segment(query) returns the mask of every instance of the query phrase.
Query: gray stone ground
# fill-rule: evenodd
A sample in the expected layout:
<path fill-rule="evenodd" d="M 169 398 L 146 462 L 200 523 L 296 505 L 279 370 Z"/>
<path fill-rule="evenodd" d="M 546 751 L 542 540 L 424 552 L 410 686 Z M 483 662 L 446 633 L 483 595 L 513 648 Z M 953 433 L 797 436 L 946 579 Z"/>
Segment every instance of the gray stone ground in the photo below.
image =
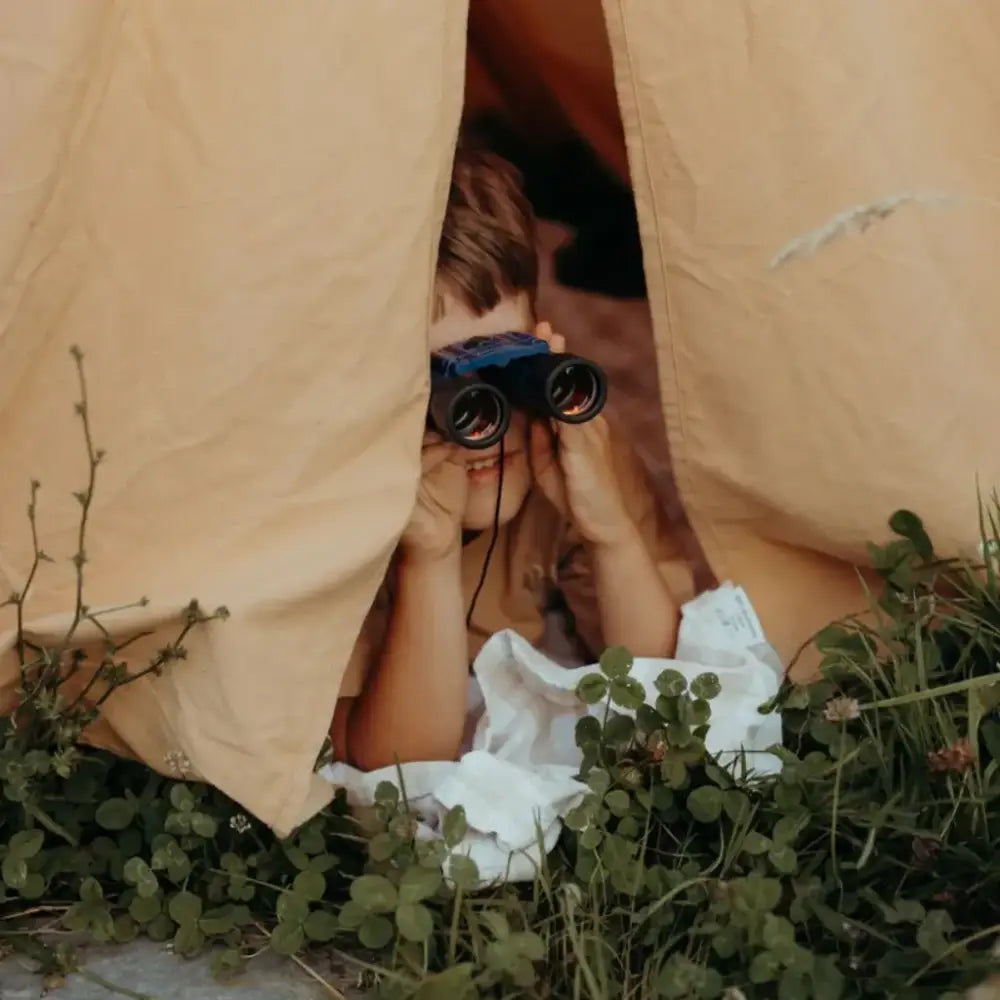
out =
<path fill-rule="evenodd" d="M 254 959 L 240 976 L 224 983 L 216 982 L 210 971 L 210 956 L 187 961 L 173 955 L 165 945 L 139 939 L 127 945 L 89 946 L 80 955 L 82 967 L 106 981 L 110 985 L 130 992 L 123 993 L 77 974 L 70 975 L 64 983 L 47 986 L 34 971 L 30 960 L 15 954 L 0 961 L 0 1000 L 39 1000 L 42 996 L 54 1000 L 118 1000 L 122 997 L 146 997 L 150 1000 L 321 1000 L 334 1000 L 342 995 L 347 1000 L 359 1000 L 367 994 L 359 988 L 357 973 L 338 965 L 333 957 L 310 960 L 310 967 L 324 979 L 325 986 L 291 962 L 269 952 Z"/>

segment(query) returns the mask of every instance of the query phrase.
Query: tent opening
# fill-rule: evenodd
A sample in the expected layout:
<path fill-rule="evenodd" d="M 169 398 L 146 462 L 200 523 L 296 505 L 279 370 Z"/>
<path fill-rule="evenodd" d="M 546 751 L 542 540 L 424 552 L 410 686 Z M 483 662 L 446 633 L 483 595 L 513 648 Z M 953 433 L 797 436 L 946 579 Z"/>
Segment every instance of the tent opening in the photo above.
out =
<path fill-rule="evenodd" d="M 707 571 L 686 522 L 673 479 L 661 405 L 657 355 L 644 277 L 642 247 L 615 84 L 614 68 L 601 0 L 470 0 L 463 123 L 519 169 L 539 221 L 538 240 L 540 267 L 538 313 L 565 336 L 572 350 L 604 366 L 611 386 L 608 413 L 634 443 L 653 478 L 657 490 L 698 568 L 699 584 L 708 584 Z"/>

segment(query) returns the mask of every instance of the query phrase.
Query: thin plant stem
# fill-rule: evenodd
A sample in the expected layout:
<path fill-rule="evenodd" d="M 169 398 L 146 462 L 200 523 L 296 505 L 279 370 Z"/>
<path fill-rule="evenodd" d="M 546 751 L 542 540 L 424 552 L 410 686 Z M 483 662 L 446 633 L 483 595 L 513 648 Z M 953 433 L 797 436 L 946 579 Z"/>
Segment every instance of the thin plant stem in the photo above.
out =
<path fill-rule="evenodd" d="M 22 691 L 26 686 L 27 680 L 25 667 L 27 646 L 25 638 L 24 617 L 25 604 L 31 590 L 41 562 L 46 557 L 40 549 L 37 522 L 37 500 L 40 484 L 36 479 L 31 482 L 30 502 L 27 509 L 32 543 L 33 559 L 23 587 L 16 600 L 16 643 L 20 669 Z"/>
<path fill-rule="evenodd" d="M 87 531 L 96 482 L 98 466 L 103 458 L 103 452 L 95 448 L 91 429 L 87 385 L 83 364 L 83 352 L 75 345 L 70 351 L 76 366 L 80 398 L 75 408 L 81 421 L 88 460 L 88 476 L 86 489 L 76 494 L 81 506 L 81 512 L 77 536 L 77 550 L 73 557 L 76 574 L 75 589 L 75 605 L 72 619 L 62 644 L 66 648 L 85 614 L 84 591 Z"/>

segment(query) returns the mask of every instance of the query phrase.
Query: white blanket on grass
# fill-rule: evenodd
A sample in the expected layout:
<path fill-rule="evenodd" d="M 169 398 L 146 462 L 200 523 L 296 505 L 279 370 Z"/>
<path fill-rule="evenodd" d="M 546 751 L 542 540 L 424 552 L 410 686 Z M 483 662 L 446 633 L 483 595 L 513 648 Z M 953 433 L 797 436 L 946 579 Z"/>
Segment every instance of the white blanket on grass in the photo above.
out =
<path fill-rule="evenodd" d="M 577 780 L 581 757 L 575 742 L 575 723 L 585 714 L 603 714 L 603 704 L 588 707 L 578 701 L 574 691 L 581 677 L 595 669 L 592 665 L 568 670 L 542 653 L 509 629 L 491 636 L 475 661 L 471 678 L 466 750 L 457 762 L 414 762 L 401 766 L 409 806 L 419 816 L 418 837 L 439 838 L 443 817 L 453 806 L 464 806 L 469 833 L 451 853 L 469 856 L 477 863 L 482 883 L 530 880 L 538 871 L 543 855 L 554 848 L 566 813 L 580 802 L 588 789 Z M 722 688 L 712 705 L 712 718 L 706 741 L 709 751 L 724 759 L 742 750 L 756 773 L 772 773 L 781 765 L 767 750 L 781 740 L 780 717 L 760 714 L 758 707 L 777 693 L 781 666 L 743 589 L 726 584 L 691 601 L 683 609 L 676 659 L 636 659 L 631 675 L 643 684 L 650 704 L 658 697 L 653 682 L 664 669 L 673 668 L 690 681 L 703 672 L 715 672 Z M 397 783 L 399 775 L 395 766 L 365 773 L 338 762 L 319 772 L 333 784 L 345 787 L 352 808 L 372 806 L 376 787 L 383 781 Z"/>

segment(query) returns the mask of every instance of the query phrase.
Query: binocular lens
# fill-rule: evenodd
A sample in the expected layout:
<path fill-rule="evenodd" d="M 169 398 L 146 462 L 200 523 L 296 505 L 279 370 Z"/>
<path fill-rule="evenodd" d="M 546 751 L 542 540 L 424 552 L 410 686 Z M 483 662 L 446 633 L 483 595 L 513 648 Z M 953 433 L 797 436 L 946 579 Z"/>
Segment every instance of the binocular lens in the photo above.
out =
<path fill-rule="evenodd" d="M 453 443 L 468 449 L 485 449 L 496 443 L 506 432 L 510 417 L 510 409 L 507 401 L 501 393 L 489 384 L 473 378 L 457 378 L 436 382 L 432 387 L 428 410 L 428 422 L 437 432 Z"/>
<path fill-rule="evenodd" d="M 578 364 L 568 364 L 557 373 L 550 384 L 550 398 L 555 409 L 564 417 L 576 417 L 587 413 L 601 402 L 601 385 L 595 372 L 590 366 Z"/>
<path fill-rule="evenodd" d="M 472 388 L 463 393 L 455 402 L 452 412 L 452 424 L 457 435 L 467 442 L 476 442 L 496 434 L 501 428 L 504 422 L 504 415 L 501 401 L 495 392 L 478 388 Z"/>

